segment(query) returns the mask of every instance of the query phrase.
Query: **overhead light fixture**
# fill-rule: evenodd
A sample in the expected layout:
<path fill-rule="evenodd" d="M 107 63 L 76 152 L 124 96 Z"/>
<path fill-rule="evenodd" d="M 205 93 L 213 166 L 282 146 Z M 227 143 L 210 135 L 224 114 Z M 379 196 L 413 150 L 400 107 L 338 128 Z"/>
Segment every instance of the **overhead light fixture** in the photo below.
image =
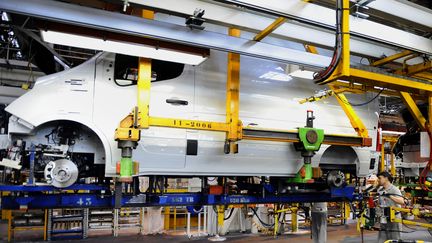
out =
<path fill-rule="evenodd" d="M 278 81 L 288 82 L 292 80 L 293 79 L 290 75 L 283 73 L 271 71 L 269 71 L 258 77 L 261 79 L 268 79 Z"/>
<path fill-rule="evenodd" d="M 291 72 L 289 75 L 293 77 L 305 79 L 309 79 L 312 80 L 313 78 L 314 72 L 305 70 L 302 70 L 298 69 L 298 70 Z"/>
<path fill-rule="evenodd" d="M 145 45 L 136 43 L 123 42 L 114 40 L 104 40 L 100 38 L 86 36 L 55 31 L 48 30 L 46 31 L 41 31 L 42 38 L 46 42 L 61 45 L 70 46 L 87 49 L 98 50 L 133 56 L 142 57 L 173 62 L 182 63 L 190 65 L 198 65 L 208 58 L 200 54 L 182 52 L 180 51 L 161 48 L 157 48 L 154 46 Z"/>
<path fill-rule="evenodd" d="M 403 135 L 407 133 L 405 132 L 391 131 L 384 130 L 383 129 L 382 134 L 395 135 Z"/>

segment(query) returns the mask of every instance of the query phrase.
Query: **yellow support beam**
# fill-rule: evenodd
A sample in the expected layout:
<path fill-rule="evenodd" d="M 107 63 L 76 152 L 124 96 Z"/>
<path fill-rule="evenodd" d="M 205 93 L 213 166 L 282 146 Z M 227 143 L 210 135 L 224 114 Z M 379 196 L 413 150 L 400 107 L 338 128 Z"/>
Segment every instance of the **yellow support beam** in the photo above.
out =
<path fill-rule="evenodd" d="M 380 163 L 379 172 L 384 172 L 385 170 L 385 149 L 384 151 L 385 147 L 383 142 L 381 146 L 381 158 Z"/>
<path fill-rule="evenodd" d="M 425 83 L 410 80 L 402 78 L 384 74 L 371 72 L 359 69 L 351 68 L 351 75 L 344 77 L 338 77 L 337 79 L 352 81 L 362 84 L 368 85 L 372 85 L 391 89 L 401 91 L 406 91 L 416 93 L 421 93 L 421 91 L 432 92 L 432 85 Z"/>
<path fill-rule="evenodd" d="M 142 10 L 141 15 L 143 18 L 150 19 L 154 19 L 154 11 L 143 9 Z"/>
<path fill-rule="evenodd" d="M 274 204 L 274 230 L 273 235 L 276 237 L 278 233 L 279 229 L 279 212 L 278 214 L 279 208 L 279 204 Z"/>
<path fill-rule="evenodd" d="M 225 132 L 229 132 L 230 127 L 229 124 L 220 122 L 214 122 L 195 120 L 190 120 L 170 118 L 150 117 L 149 120 L 149 125 L 152 126 L 166 127 L 177 128 L 191 129 L 200 130 L 214 131 Z"/>
<path fill-rule="evenodd" d="M 426 131 L 427 127 L 426 128 L 427 121 L 419 109 L 416 103 L 409 93 L 405 92 L 400 92 L 400 96 L 402 100 L 419 126 L 423 131 Z"/>
<path fill-rule="evenodd" d="M 350 15 L 349 4 L 349 0 L 343 0 L 342 3 L 342 17 L 343 21 L 342 26 L 342 57 L 341 63 L 335 71 L 344 76 L 349 76 L 350 74 L 350 40 L 349 19 Z"/>
<path fill-rule="evenodd" d="M 406 68 L 397 70 L 395 73 L 396 74 L 410 76 L 427 71 L 432 69 L 432 61 L 427 61 L 425 62 L 413 65 L 407 66 Z"/>
<path fill-rule="evenodd" d="M 337 94 L 336 99 L 346 115 L 349 119 L 351 125 L 360 137 L 368 137 L 368 131 L 366 127 L 357 114 L 352 106 L 350 105 L 348 100 L 344 94 Z M 336 89 L 331 85 L 328 86 L 333 90 Z"/>
<path fill-rule="evenodd" d="M 138 79 L 137 84 L 138 96 L 137 94 L 138 99 L 137 100 L 138 114 L 135 114 L 135 116 L 138 116 L 138 128 L 149 128 L 149 105 L 150 99 L 151 77 L 151 59 L 145 58 L 139 58 Z"/>
<path fill-rule="evenodd" d="M 421 72 L 423 73 L 418 73 L 412 76 L 415 78 L 422 79 L 427 81 L 432 82 L 432 73 L 428 72 Z"/>
<path fill-rule="evenodd" d="M 428 104 L 428 118 L 429 126 L 431 122 L 430 122 L 432 119 L 432 93 L 429 93 L 427 98 Z M 430 129 L 432 129 L 431 127 Z"/>
<path fill-rule="evenodd" d="M 342 92 L 349 92 L 358 94 L 366 92 L 375 92 L 375 93 L 379 92 L 383 95 L 398 97 L 400 97 L 400 95 L 398 91 L 387 89 L 382 91 L 381 89 L 377 89 L 376 87 L 364 84 L 353 83 L 349 83 L 345 82 L 335 81 L 330 84 L 339 89 L 335 92 L 339 93 L 341 89 L 346 89 Z M 417 94 L 412 94 L 413 98 L 417 100 L 424 100 L 424 97 Z"/>
<path fill-rule="evenodd" d="M 235 154 L 238 150 L 235 142 L 241 139 L 241 127 L 242 125 L 239 119 L 239 105 L 240 77 L 240 55 L 236 53 L 228 53 L 227 70 L 226 97 L 226 121 L 229 125 L 229 130 L 227 134 L 227 140 L 229 141 L 230 151 L 233 151 Z M 229 28 L 229 36 L 240 37 L 240 30 L 233 28 Z"/>
<path fill-rule="evenodd" d="M 401 52 L 384 58 L 376 61 L 370 64 L 371 66 L 375 66 L 375 67 L 384 65 L 386 64 L 394 61 L 401 58 L 412 54 L 414 52 L 407 50 Z"/>
<path fill-rule="evenodd" d="M 284 23 L 286 19 L 283 17 L 278 17 L 273 23 L 268 26 L 263 30 L 256 35 L 253 39 L 255 41 L 260 41 L 275 30 L 277 28 Z"/>

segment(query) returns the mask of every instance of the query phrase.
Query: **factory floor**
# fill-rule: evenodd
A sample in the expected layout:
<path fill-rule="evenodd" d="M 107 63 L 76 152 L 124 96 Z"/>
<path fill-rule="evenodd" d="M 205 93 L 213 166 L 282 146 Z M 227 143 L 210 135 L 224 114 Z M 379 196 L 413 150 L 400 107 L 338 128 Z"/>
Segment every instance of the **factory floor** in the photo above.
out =
<path fill-rule="evenodd" d="M 176 231 L 171 231 L 166 234 L 145 236 L 137 234 L 137 230 L 129 229 L 131 230 L 124 230 L 115 238 L 111 235 L 111 231 L 98 231 L 89 233 L 89 239 L 81 240 L 55 241 L 58 242 L 84 242 L 88 243 L 113 242 L 150 242 L 154 243 L 171 242 L 191 242 L 195 243 L 206 242 L 210 242 L 207 237 L 195 237 L 188 239 L 185 235 L 185 231 L 178 230 Z M 308 231 L 302 234 L 288 235 L 283 235 L 276 238 L 269 236 L 248 234 L 232 233 L 226 236 L 227 240 L 225 242 L 247 243 L 254 242 L 260 242 L 275 243 L 280 242 L 301 243 L 312 242 Z M 357 243 L 362 242 L 360 234 L 356 232 L 356 224 L 351 224 L 344 226 L 328 226 L 328 243 Z M 38 231 L 30 231 L 26 232 L 18 232 L 13 242 L 44 242 L 42 232 Z M 432 241 L 432 237 L 425 229 L 412 232 L 413 230 L 404 227 L 404 231 L 413 233 L 402 233 L 403 240 L 417 240 Z M 1 221 L 0 226 L 0 242 L 7 242 L 7 226 L 6 221 Z M 364 242 L 371 243 L 376 242 L 378 232 L 365 231 L 364 236 Z"/>

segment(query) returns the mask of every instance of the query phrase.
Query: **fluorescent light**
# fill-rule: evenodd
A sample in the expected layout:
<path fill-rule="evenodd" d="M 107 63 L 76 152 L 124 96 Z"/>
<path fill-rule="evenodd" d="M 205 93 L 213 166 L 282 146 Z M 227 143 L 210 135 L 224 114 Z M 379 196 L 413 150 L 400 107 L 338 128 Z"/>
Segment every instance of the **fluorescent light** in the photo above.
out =
<path fill-rule="evenodd" d="M 308 79 L 312 80 L 313 78 L 314 72 L 305 70 L 297 70 L 293 72 L 292 72 L 289 74 L 290 76 L 299 78 Z"/>
<path fill-rule="evenodd" d="M 402 132 L 392 131 L 383 130 L 382 133 L 383 134 L 398 135 L 402 135 L 406 134 L 406 132 Z"/>
<path fill-rule="evenodd" d="M 284 73 L 277 72 L 271 71 L 269 71 L 267 72 L 259 77 L 259 78 L 264 79 L 268 79 L 277 81 L 281 81 L 288 82 L 292 80 L 292 78 L 291 76 Z"/>
<path fill-rule="evenodd" d="M 44 41 L 55 44 L 70 46 L 88 49 L 98 50 L 128 55 L 141 57 L 187 64 L 192 65 L 198 65 L 208 58 L 200 55 L 159 48 L 157 49 L 153 46 L 144 45 L 133 43 L 120 42 L 120 41 L 105 40 L 98 38 L 65 33 L 53 31 L 41 31 L 42 37 Z"/>

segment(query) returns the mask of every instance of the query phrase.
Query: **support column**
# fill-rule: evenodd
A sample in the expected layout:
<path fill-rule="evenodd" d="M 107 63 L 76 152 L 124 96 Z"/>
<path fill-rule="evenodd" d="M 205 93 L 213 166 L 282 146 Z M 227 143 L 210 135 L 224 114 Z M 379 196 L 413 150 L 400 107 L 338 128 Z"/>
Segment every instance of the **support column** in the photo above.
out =
<path fill-rule="evenodd" d="M 226 146 L 225 153 L 238 153 L 238 147 L 236 143 L 241 137 L 241 122 L 239 119 L 239 101 L 240 79 L 240 54 L 234 53 L 228 53 L 227 72 L 226 97 L 226 121 L 229 125 L 229 131 L 227 134 L 227 142 Z M 240 37 L 240 30 L 233 28 L 229 28 L 229 36 Z"/>

